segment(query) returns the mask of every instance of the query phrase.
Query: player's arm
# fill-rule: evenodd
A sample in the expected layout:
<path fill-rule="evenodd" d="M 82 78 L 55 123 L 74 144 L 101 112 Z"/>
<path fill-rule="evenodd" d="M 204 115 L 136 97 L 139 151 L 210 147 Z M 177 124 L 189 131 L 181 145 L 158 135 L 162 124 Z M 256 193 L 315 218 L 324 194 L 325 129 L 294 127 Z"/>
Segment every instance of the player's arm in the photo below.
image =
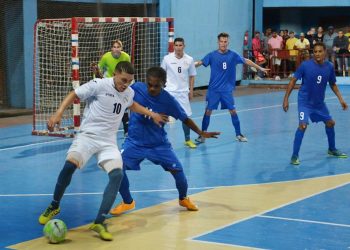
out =
<path fill-rule="evenodd" d="M 189 79 L 189 99 L 192 100 L 193 98 L 193 93 L 195 78 L 195 76 L 190 76 Z"/>
<path fill-rule="evenodd" d="M 337 97 L 344 111 L 345 110 L 349 107 L 348 106 L 347 103 L 344 101 L 342 96 L 336 84 L 334 83 L 335 84 L 330 84 L 330 86 L 332 90 Z"/>
<path fill-rule="evenodd" d="M 196 125 L 192 119 L 188 118 L 186 118 L 183 122 L 193 131 L 197 133 L 199 135 L 205 138 L 217 138 L 220 133 L 221 132 L 209 132 L 200 130 L 198 126 Z"/>
<path fill-rule="evenodd" d="M 245 58 L 244 57 L 245 63 L 245 64 L 249 65 L 248 66 L 256 68 L 258 70 L 263 71 L 266 75 L 270 69 L 267 69 L 260 66 L 255 63 L 249 59 Z"/>
<path fill-rule="evenodd" d="M 61 119 L 63 114 L 67 107 L 71 105 L 73 103 L 74 99 L 78 98 L 74 90 L 70 92 L 61 103 L 55 114 L 50 117 L 47 123 L 47 127 L 49 131 L 53 131 L 56 124 L 60 125 Z"/>
<path fill-rule="evenodd" d="M 198 67 L 202 65 L 204 63 L 200 60 L 198 61 L 197 61 L 194 63 L 195 67 Z"/>
<path fill-rule="evenodd" d="M 291 93 L 295 86 L 297 80 L 298 79 L 293 77 L 288 84 L 285 94 L 283 102 L 283 109 L 286 113 L 288 110 L 289 106 L 289 102 L 288 100 Z"/>
<path fill-rule="evenodd" d="M 166 115 L 162 115 L 154 112 L 148 109 L 134 101 L 132 105 L 128 108 L 132 111 L 135 112 L 151 117 L 155 123 L 159 126 L 161 126 L 165 123 L 168 122 L 168 116 Z"/>

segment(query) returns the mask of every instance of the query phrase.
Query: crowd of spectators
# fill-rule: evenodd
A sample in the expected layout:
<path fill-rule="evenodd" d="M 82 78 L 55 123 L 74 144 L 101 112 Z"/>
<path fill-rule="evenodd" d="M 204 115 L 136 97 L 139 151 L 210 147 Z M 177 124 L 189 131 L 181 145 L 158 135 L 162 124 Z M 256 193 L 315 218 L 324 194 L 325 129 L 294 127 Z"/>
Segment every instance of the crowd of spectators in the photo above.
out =
<path fill-rule="evenodd" d="M 345 33 L 344 30 L 340 29 L 335 30 L 334 26 L 329 26 L 325 32 L 322 26 L 317 27 L 319 28 L 312 27 L 306 32 L 302 32 L 298 34 L 290 30 L 280 30 L 279 32 L 268 27 L 263 34 L 255 30 L 251 45 L 252 43 L 251 53 L 253 60 L 260 65 L 271 69 L 271 73 L 268 77 L 278 80 L 282 78 L 290 78 L 301 62 L 311 58 L 313 47 L 316 42 L 324 42 L 327 49 L 327 59 L 333 63 L 338 76 L 350 76 L 349 63 L 348 57 L 350 57 L 350 45 L 349 47 L 350 32 Z M 257 73 L 254 77 L 255 80 L 260 80 L 265 76 Z"/>

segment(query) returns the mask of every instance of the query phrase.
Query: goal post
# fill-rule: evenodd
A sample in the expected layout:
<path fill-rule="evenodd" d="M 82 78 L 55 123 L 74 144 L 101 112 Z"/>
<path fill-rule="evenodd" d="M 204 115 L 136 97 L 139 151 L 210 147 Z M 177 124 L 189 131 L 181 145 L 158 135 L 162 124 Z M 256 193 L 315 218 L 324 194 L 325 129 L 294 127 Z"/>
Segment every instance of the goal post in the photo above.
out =
<path fill-rule="evenodd" d="M 66 95 L 72 90 L 94 78 L 90 64 L 98 62 L 103 54 L 111 50 L 113 40 L 120 39 L 123 43 L 123 50 L 131 56 L 131 60 L 136 70 L 135 81 L 145 81 L 147 68 L 154 66 L 159 66 L 163 57 L 168 53 L 173 51 L 174 27 L 174 18 L 140 17 L 73 17 L 75 18 L 51 19 L 42 19 L 37 21 L 34 28 L 33 96 L 33 135 L 45 135 L 67 137 L 72 137 L 79 129 L 84 103 L 80 103 L 79 99 L 74 100 L 74 104 L 66 109 L 62 117 L 61 124 L 54 132 L 48 132 L 46 122 L 55 112 Z"/>

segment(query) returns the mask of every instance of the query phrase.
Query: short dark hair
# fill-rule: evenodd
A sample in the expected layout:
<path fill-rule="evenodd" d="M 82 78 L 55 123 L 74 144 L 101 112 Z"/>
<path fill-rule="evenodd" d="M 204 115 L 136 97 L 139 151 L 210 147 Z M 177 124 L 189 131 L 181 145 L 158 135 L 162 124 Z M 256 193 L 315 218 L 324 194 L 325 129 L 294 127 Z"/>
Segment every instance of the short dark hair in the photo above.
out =
<path fill-rule="evenodd" d="M 323 47 L 324 50 L 326 50 L 326 45 L 322 42 L 316 42 L 314 45 L 314 49 L 316 46 L 320 46 Z"/>
<path fill-rule="evenodd" d="M 229 34 L 224 32 L 220 32 L 222 33 L 218 34 L 217 38 L 218 40 L 222 37 L 227 38 L 229 38 Z"/>
<path fill-rule="evenodd" d="M 184 45 L 185 41 L 184 43 L 184 38 L 180 37 L 178 37 L 174 39 L 174 43 L 178 42 L 182 42 Z"/>
<path fill-rule="evenodd" d="M 148 69 L 146 73 L 146 78 L 153 77 L 157 78 L 161 80 L 163 84 L 164 87 L 167 79 L 166 75 L 166 71 L 161 67 L 152 67 Z"/>
<path fill-rule="evenodd" d="M 133 66 L 130 62 L 126 61 L 122 61 L 118 63 L 115 68 L 115 72 L 121 73 L 124 72 L 130 74 L 135 74 L 135 70 Z"/>

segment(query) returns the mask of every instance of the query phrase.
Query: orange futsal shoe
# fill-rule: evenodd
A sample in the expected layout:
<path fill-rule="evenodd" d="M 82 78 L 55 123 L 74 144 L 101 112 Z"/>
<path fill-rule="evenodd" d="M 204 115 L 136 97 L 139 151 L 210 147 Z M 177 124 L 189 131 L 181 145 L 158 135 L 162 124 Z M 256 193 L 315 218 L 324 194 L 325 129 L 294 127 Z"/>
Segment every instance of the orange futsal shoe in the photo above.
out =
<path fill-rule="evenodd" d="M 119 215 L 126 212 L 134 209 L 136 205 L 135 200 L 133 200 L 131 204 L 124 203 L 123 201 L 110 211 L 110 214 L 115 215 Z"/>
<path fill-rule="evenodd" d="M 190 197 L 187 197 L 182 200 L 179 200 L 179 205 L 183 207 L 185 207 L 188 209 L 186 210 L 193 211 L 198 211 L 198 206 L 193 203 L 189 198 Z"/>

